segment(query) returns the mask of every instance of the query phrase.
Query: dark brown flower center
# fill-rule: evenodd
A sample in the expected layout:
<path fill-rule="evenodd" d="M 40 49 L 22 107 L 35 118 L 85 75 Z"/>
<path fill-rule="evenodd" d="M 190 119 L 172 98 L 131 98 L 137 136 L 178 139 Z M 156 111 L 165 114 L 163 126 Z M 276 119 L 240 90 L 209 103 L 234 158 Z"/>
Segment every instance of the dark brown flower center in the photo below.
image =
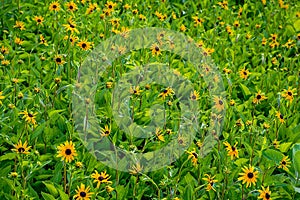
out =
<path fill-rule="evenodd" d="M 69 7 L 70 10 L 73 10 L 74 7 L 71 5 Z"/>
<path fill-rule="evenodd" d="M 193 152 L 192 154 L 196 159 L 198 157 L 197 153 Z"/>
<path fill-rule="evenodd" d="M 292 92 L 288 92 L 286 93 L 290 96 L 292 96 Z"/>
<path fill-rule="evenodd" d="M 23 147 L 19 147 L 21 148 L 18 148 L 18 152 L 22 153 L 26 151 L 25 150 Z"/>
<path fill-rule="evenodd" d="M 70 24 L 71 29 L 72 28 L 74 28 L 76 27 L 72 24 Z"/>
<path fill-rule="evenodd" d="M 223 101 L 221 100 L 219 100 L 219 104 L 222 105 L 223 105 Z"/>
<path fill-rule="evenodd" d="M 108 8 L 111 9 L 113 8 L 112 5 L 109 5 Z"/>
<path fill-rule="evenodd" d="M 84 43 L 80 46 L 82 46 L 82 48 L 86 48 L 87 45 Z"/>
<path fill-rule="evenodd" d="M 37 23 L 38 21 L 40 24 L 41 20 L 42 19 L 37 19 Z"/>
<path fill-rule="evenodd" d="M 247 73 L 245 70 L 243 73 L 246 77 Z"/>
<path fill-rule="evenodd" d="M 53 5 L 52 8 L 55 9 L 58 7 L 55 5 Z"/>
<path fill-rule="evenodd" d="M 61 58 L 56 58 L 56 62 L 59 63 L 61 62 Z"/>
<path fill-rule="evenodd" d="M 98 179 L 99 181 L 103 181 L 105 178 L 103 176 L 99 176 Z"/>
<path fill-rule="evenodd" d="M 165 90 L 162 92 L 166 94 L 168 91 L 169 90 Z"/>
<path fill-rule="evenodd" d="M 231 149 L 233 150 L 231 151 L 233 151 L 237 150 L 236 149 L 233 145 Z"/>
<path fill-rule="evenodd" d="M 280 119 L 283 119 L 283 115 L 281 113 L 280 115 Z"/>
<path fill-rule="evenodd" d="M 254 174 L 251 172 L 250 171 L 247 175 L 248 178 L 250 179 L 254 177 Z"/>
<path fill-rule="evenodd" d="M 66 155 L 71 155 L 72 153 L 71 149 L 66 149 L 65 152 Z"/>
<path fill-rule="evenodd" d="M 28 116 L 31 118 L 34 116 L 30 113 L 28 113 Z"/>
<path fill-rule="evenodd" d="M 266 193 L 265 196 L 266 199 L 270 199 L 270 194 L 268 193 Z"/>
<path fill-rule="evenodd" d="M 86 192 L 82 191 L 81 193 L 80 191 L 80 196 L 82 197 L 86 197 Z"/>
<path fill-rule="evenodd" d="M 256 98 L 258 99 L 258 100 L 262 98 L 261 95 L 258 94 Z"/>
<path fill-rule="evenodd" d="M 194 95 L 192 95 L 192 99 L 195 100 L 196 98 L 196 96 Z"/>
<path fill-rule="evenodd" d="M 179 144 L 183 144 L 183 140 L 181 139 L 179 139 L 178 142 Z"/>
<path fill-rule="evenodd" d="M 107 134 L 111 133 L 107 130 L 105 132 L 105 134 L 109 135 Z"/>
<path fill-rule="evenodd" d="M 281 165 L 286 165 L 286 161 L 283 160 L 281 163 L 283 164 Z"/>
<path fill-rule="evenodd" d="M 159 51 L 159 47 L 156 46 L 155 49 L 157 51 Z"/>

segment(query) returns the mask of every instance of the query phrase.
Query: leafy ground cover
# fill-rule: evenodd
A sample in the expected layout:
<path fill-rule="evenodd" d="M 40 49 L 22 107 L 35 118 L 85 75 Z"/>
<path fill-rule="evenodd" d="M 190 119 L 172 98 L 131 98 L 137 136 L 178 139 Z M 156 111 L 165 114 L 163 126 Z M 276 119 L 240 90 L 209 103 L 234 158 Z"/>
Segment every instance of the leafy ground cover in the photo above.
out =
<path fill-rule="evenodd" d="M 76 199 L 80 200 L 99 199 L 276 199 L 300 199 L 300 145 L 299 88 L 300 5 L 298 1 L 267 0 L 257 1 L 191 1 L 151 0 L 87 1 L 1 1 L 0 77 L 0 199 Z M 111 44 L 110 49 L 120 56 L 100 77 L 95 100 L 85 99 L 87 105 L 94 100 L 97 104 L 95 109 L 101 129 L 94 131 L 95 139 L 107 138 L 115 145 L 132 152 L 150 152 L 168 145 L 174 137 L 186 151 L 180 158 L 159 170 L 144 173 L 144 166 L 138 162 L 125 172 L 110 168 L 98 161 L 85 147 L 76 129 L 72 113 L 72 96 L 74 88 L 79 88 L 80 69 L 88 55 L 102 42 L 113 36 L 118 35 L 126 39 L 134 28 L 157 27 L 173 30 L 184 34 L 202 50 L 204 56 L 211 56 L 221 76 L 214 76 L 211 82 L 224 83 L 226 95 L 210 96 L 210 83 L 203 80 L 214 69 L 209 65 L 202 65 L 203 72 L 199 72 L 183 59 L 162 49 L 166 44 L 171 48 L 180 48 L 161 31 L 155 36 L 157 41 L 150 48 L 127 52 L 125 47 Z M 156 128 L 150 138 L 134 138 L 119 129 L 111 111 L 111 103 L 114 98 L 113 91 L 118 81 L 128 72 L 147 63 L 162 63 L 174 69 L 174 74 L 183 76 L 192 82 L 194 90 L 187 95 L 200 106 L 199 129 L 191 145 L 187 146 L 186 138 L 178 132 L 178 119 L 181 112 L 175 89 L 152 82 L 142 85 L 133 84 L 127 91 L 131 96 L 130 107 L 132 120 L 144 126 L 151 121 L 151 105 L 158 104 L 162 106 L 164 115 L 158 115 L 164 123 Z M 202 154 L 211 124 L 222 124 L 222 132 L 214 134 L 213 150 Z"/>

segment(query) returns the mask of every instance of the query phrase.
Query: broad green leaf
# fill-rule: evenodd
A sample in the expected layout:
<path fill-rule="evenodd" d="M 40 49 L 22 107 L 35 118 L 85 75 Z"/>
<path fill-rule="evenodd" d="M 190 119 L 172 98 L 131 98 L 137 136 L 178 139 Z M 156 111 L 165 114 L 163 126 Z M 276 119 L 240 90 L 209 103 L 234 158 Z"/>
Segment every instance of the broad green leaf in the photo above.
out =
<path fill-rule="evenodd" d="M 264 151 L 263 150 L 263 155 L 268 159 L 275 162 L 276 164 L 280 164 L 279 163 L 282 159 L 285 156 L 280 152 L 272 149 L 268 149 Z"/>
<path fill-rule="evenodd" d="M 56 200 L 55 197 L 54 197 L 50 194 L 42 192 L 43 193 L 41 193 L 44 199 L 45 200 Z"/>
<path fill-rule="evenodd" d="M 251 93 L 249 89 L 248 90 L 248 86 L 247 88 L 244 84 L 240 83 L 240 87 L 243 93 L 244 97 L 246 97 L 250 95 L 251 95 Z"/>
<path fill-rule="evenodd" d="M 47 181 L 43 181 L 43 183 L 46 187 L 50 193 L 52 195 L 56 197 L 58 196 L 58 192 L 56 188 L 53 183 L 52 183 L 48 181 L 46 182 Z"/>
<path fill-rule="evenodd" d="M 296 171 L 298 175 L 296 176 L 299 176 L 300 172 L 300 151 L 298 151 L 294 154 L 293 158 L 293 162 L 295 170 Z"/>

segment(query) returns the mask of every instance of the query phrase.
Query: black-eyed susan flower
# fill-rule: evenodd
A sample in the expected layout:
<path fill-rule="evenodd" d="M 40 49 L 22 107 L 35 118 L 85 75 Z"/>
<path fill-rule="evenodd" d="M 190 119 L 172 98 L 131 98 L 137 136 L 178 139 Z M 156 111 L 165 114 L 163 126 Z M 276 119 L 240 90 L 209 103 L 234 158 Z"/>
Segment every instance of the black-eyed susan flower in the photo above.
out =
<path fill-rule="evenodd" d="M 167 96 L 173 95 L 171 94 L 174 94 L 174 92 L 172 88 L 168 87 L 164 89 L 159 95 L 160 98 L 161 96 L 164 100 Z"/>
<path fill-rule="evenodd" d="M 77 10 L 78 10 L 78 8 L 76 4 L 76 2 L 75 4 L 72 0 L 71 2 L 68 2 L 65 4 L 68 9 L 68 11 L 73 12 Z"/>
<path fill-rule="evenodd" d="M 291 163 L 289 157 L 288 156 L 284 156 L 280 162 L 279 166 L 277 167 L 280 168 L 281 168 L 287 171 L 288 171 L 288 166 L 289 168 Z"/>
<path fill-rule="evenodd" d="M 234 21 L 233 25 L 236 27 L 239 27 L 240 25 L 239 21 L 235 20 L 237 21 Z"/>
<path fill-rule="evenodd" d="M 285 123 L 284 116 L 279 112 L 281 111 L 277 111 L 276 114 L 276 116 L 280 122 L 280 123 L 284 124 L 282 123 Z"/>
<path fill-rule="evenodd" d="M 272 200 L 271 195 L 271 191 L 269 190 L 269 186 L 266 188 L 265 189 L 262 185 L 262 190 L 258 190 L 259 194 L 260 193 L 258 197 L 258 199 L 268 200 Z"/>
<path fill-rule="evenodd" d="M 202 18 L 197 17 L 199 16 L 193 16 L 192 18 L 194 21 L 194 25 L 196 28 L 199 24 L 200 27 L 205 20 Z"/>
<path fill-rule="evenodd" d="M 16 43 L 14 44 L 21 45 L 22 45 L 24 41 L 20 38 L 18 37 L 16 37 L 14 41 Z"/>
<path fill-rule="evenodd" d="M 63 24 L 64 28 L 65 26 L 66 31 L 70 31 L 73 35 L 74 32 L 79 33 L 78 29 L 76 28 L 76 24 L 74 20 L 73 20 L 71 16 L 68 20 L 68 24 Z"/>
<path fill-rule="evenodd" d="M 54 58 L 55 63 L 59 65 L 63 65 L 65 62 L 62 58 L 62 56 L 60 55 L 56 55 Z"/>
<path fill-rule="evenodd" d="M 40 16 L 34 16 L 34 20 L 36 21 L 37 25 L 42 25 L 42 24 L 44 21 L 44 17 Z"/>
<path fill-rule="evenodd" d="M 100 131 L 101 132 L 101 136 L 105 137 L 109 136 L 110 132 L 111 134 L 111 129 L 107 126 L 109 125 L 105 125 L 103 129 L 102 127 Z"/>
<path fill-rule="evenodd" d="M 126 10 L 128 10 L 132 7 L 128 4 L 126 4 L 122 7 Z"/>
<path fill-rule="evenodd" d="M 198 155 L 195 148 L 194 147 L 192 151 L 186 151 L 189 156 L 188 155 L 188 159 L 191 159 L 191 163 L 192 162 L 194 166 L 197 165 L 198 161 Z"/>
<path fill-rule="evenodd" d="M 1 100 L 5 99 L 5 96 L 3 96 L 3 91 L 0 91 L 0 105 L 2 105 L 2 101 Z"/>
<path fill-rule="evenodd" d="M 21 92 L 19 92 L 17 96 L 18 99 L 22 99 L 24 96 L 25 95 Z"/>
<path fill-rule="evenodd" d="M 93 193 L 92 192 L 88 192 L 90 191 L 90 187 L 88 186 L 87 188 L 82 182 L 80 186 L 81 187 L 77 186 L 77 189 L 75 191 L 76 193 L 73 198 L 77 200 L 90 200 Z"/>
<path fill-rule="evenodd" d="M 242 176 L 238 178 L 238 180 L 243 182 L 241 183 L 244 184 L 246 183 L 246 186 L 247 188 L 253 184 L 254 185 L 256 185 L 258 175 L 258 171 L 256 171 L 254 170 L 254 166 L 250 166 L 249 164 L 249 168 L 247 167 L 242 168 L 243 172 L 244 173 L 239 173 L 240 176 Z"/>
<path fill-rule="evenodd" d="M 134 165 L 128 170 L 130 174 L 135 175 L 139 174 L 141 171 L 142 173 L 143 167 L 140 163 L 141 162 L 138 162 Z"/>
<path fill-rule="evenodd" d="M 250 73 L 249 70 L 248 70 L 244 68 L 240 70 L 239 73 L 241 78 L 246 80 L 248 77 Z"/>
<path fill-rule="evenodd" d="M 231 99 L 230 101 L 230 105 L 233 106 L 235 105 L 235 100 Z"/>
<path fill-rule="evenodd" d="M 19 154 L 29 154 L 29 149 L 30 151 L 31 146 L 27 146 L 27 142 L 26 140 L 23 144 L 21 140 L 20 139 L 19 143 L 18 143 L 15 145 L 13 146 L 16 148 L 11 150 L 14 151 Z"/>
<path fill-rule="evenodd" d="M 183 24 L 179 27 L 180 31 L 185 32 L 187 29 L 185 25 Z"/>
<path fill-rule="evenodd" d="M 154 44 L 152 44 L 150 48 L 151 52 L 152 50 L 152 55 L 157 55 L 155 56 L 161 55 L 161 50 L 158 44 L 156 43 Z"/>
<path fill-rule="evenodd" d="M 58 151 L 57 153 L 58 153 L 57 157 L 61 157 L 61 161 L 62 160 L 66 162 L 72 162 L 75 158 L 77 155 L 75 147 L 75 144 L 71 141 L 67 141 L 63 144 L 59 144 L 61 145 L 57 147 Z"/>
<path fill-rule="evenodd" d="M 35 125 L 36 124 L 36 120 L 35 120 L 37 113 L 33 113 L 35 114 L 26 111 L 25 109 L 25 111 L 18 113 L 23 115 L 23 117 L 21 118 L 25 119 L 25 120 L 27 123 Z"/>
<path fill-rule="evenodd" d="M 214 102 L 214 108 L 219 112 L 223 111 L 225 108 L 225 104 L 221 97 L 219 97 L 215 96 L 213 100 Z"/>
<path fill-rule="evenodd" d="M 4 54 L 9 54 L 9 50 L 8 47 L 2 46 L 0 50 L 1 53 Z"/>
<path fill-rule="evenodd" d="M 75 163 L 75 166 L 78 168 L 83 168 L 84 164 L 83 166 L 83 163 L 78 161 L 78 162 Z"/>
<path fill-rule="evenodd" d="M 96 3 L 90 3 L 88 9 L 87 7 L 86 14 L 88 15 L 92 13 L 96 10 L 98 9 L 98 4 Z"/>
<path fill-rule="evenodd" d="M 57 1 L 53 1 L 55 2 L 50 3 L 49 8 L 50 11 L 59 11 L 60 9 L 60 3 Z"/>
<path fill-rule="evenodd" d="M 159 141 L 165 142 L 164 136 L 162 130 L 161 130 L 158 128 L 156 128 L 155 134 L 157 137 Z"/>
<path fill-rule="evenodd" d="M 132 12 L 134 15 L 138 14 L 138 9 L 133 9 Z"/>
<path fill-rule="evenodd" d="M 9 177 L 16 178 L 20 175 L 16 172 L 11 172 L 9 176 Z"/>
<path fill-rule="evenodd" d="M 107 184 L 112 184 L 111 180 L 110 182 L 109 180 L 111 176 L 104 171 L 99 174 L 97 170 L 94 171 L 96 172 L 92 174 L 91 177 L 94 178 L 94 184 L 96 181 L 97 185 L 96 187 L 98 188 L 100 187 L 102 183 Z"/>
<path fill-rule="evenodd" d="M 16 21 L 14 27 L 14 28 L 18 28 L 22 31 L 23 30 L 25 30 L 25 26 L 24 22 L 20 21 Z"/>
<path fill-rule="evenodd" d="M 132 86 L 134 87 L 130 87 L 130 94 L 137 96 L 139 96 L 141 94 L 142 90 L 141 91 L 139 86 Z"/>
<path fill-rule="evenodd" d="M 227 153 L 228 151 L 228 156 L 232 157 L 231 158 L 232 161 L 235 157 L 238 158 L 239 156 L 239 151 L 238 153 L 237 145 L 238 143 L 236 142 L 234 146 L 232 146 L 226 141 L 222 143 L 226 146 Z"/>
<path fill-rule="evenodd" d="M 190 98 L 190 99 L 194 101 L 199 100 L 199 91 L 198 93 L 195 89 L 192 93 L 191 91 Z"/>
<path fill-rule="evenodd" d="M 78 46 L 83 50 L 87 51 L 88 50 L 92 48 L 92 42 L 87 42 L 86 40 L 82 40 L 76 45 Z"/>
<path fill-rule="evenodd" d="M 109 10 L 114 10 L 114 9 L 117 5 L 117 4 L 111 1 L 108 1 L 105 5 L 105 7 Z"/>
<path fill-rule="evenodd" d="M 262 101 L 268 98 L 262 93 L 260 92 L 262 91 L 258 91 L 255 96 L 252 102 L 255 104 L 258 104 Z"/>
<path fill-rule="evenodd" d="M 47 40 L 46 40 L 42 34 L 41 33 L 39 37 L 40 41 L 40 44 L 42 44 L 46 46 L 48 46 Z"/>
<path fill-rule="evenodd" d="M 294 97 L 294 95 L 297 95 L 296 90 L 296 88 L 292 89 L 289 87 L 288 90 L 284 89 L 282 95 L 281 93 L 282 97 L 284 97 L 287 101 L 288 99 L 291 103 L 293 101 Z"/>
<path fill-rule="evenodd" d="M 114 191 L 114 188 L 108 185 L 106 186 L 105 187 L 105 188 L 108 193 L 112 193 L 110 192 Z"/>
<path fill-rule="evenodd" d="M 276 40 L 278 37 L 278 35 L 276 34 L 271 34 L 270 40 L 271 38 L 272 41 L 276 41 Z"/>
<path fill-rule="evenodd" d="M 219 181 L 215 179 L 215 176 L 213 176 L 211 177 L 210 175 L 206 174 L 203 176 L 207 176 L 201 179 L 207 182 L 206 191 L 210 191 L 211 190 L 216 191 L 214 187 L 215 186 L 215 182 L 216 183 Z"/>

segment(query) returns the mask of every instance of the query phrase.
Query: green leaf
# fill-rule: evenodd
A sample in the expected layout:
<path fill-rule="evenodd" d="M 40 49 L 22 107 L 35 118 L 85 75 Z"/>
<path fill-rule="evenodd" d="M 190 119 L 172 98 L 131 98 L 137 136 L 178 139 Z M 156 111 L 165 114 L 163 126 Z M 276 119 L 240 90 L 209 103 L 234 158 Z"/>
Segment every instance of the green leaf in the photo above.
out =
<path fill-rule="evenodd" d="M 41 192 L 42 196 L 43 196 L 44 200 L 56 200 L 54 199 L 56 198 L 51 195 L 47 193 Z"/>
<path fill-rule="evenodd" d="M 61 189 L 57 188 L 58 191 L 61 198 L 61 200 L 69 200 L 69 196 L 63 191 Z"/>
<path fill-rule="evenodd" d="M 288 143 L 284 143 L 280 144 L 279 150 L 283 153 L 287 152 L 292 144 L 292 142 L 286 142 Z"/>
<path fill-rule="evenodd" d="M 280 152 L 272 149 L 268 149 L 264 151 L 263 150 L 263 155 L 268 159 L 275 162 L 277 164 L 279 164 L 282 159 L 285 156 Z"/>
<path fill-rule="evenodd" d="M 248 159 L 244 158 L 240 158 L 238 159 L 233 163 L 240 167 L 244 165 L 248 162 Z"/>
<path fill-rule="evenodd" d="M 0 157 L 0 161 L 7 160 L 11 160 L 15 158 L 16 156 L 16 154 L 14 153 L 8 153 Z"/>
<path fill-rule="evenodd" d="M 244 84 L 240 83 L 240 87 L 243 93 L 244 97 L 250 96 L 251 94 L 250 89 L 249 91 L 248 86 L 247 88 Z"/>
<path fill-rule="evenodd" d="M 56 197 L 58 196 L 58 192 L 56 188 L 53 184 L 54 183 L 52 183 L 48 181 L 43 181 L 43 183 L 46 187 L 50 193 L 51 194 Z"/>
<path fill-rule="evenodd" d="M 298 174 L 299 177 L 300 171 L 300 151 L 298 151 L 294 154 L 293 159 L 293 161 L 295 170 Z"/>

